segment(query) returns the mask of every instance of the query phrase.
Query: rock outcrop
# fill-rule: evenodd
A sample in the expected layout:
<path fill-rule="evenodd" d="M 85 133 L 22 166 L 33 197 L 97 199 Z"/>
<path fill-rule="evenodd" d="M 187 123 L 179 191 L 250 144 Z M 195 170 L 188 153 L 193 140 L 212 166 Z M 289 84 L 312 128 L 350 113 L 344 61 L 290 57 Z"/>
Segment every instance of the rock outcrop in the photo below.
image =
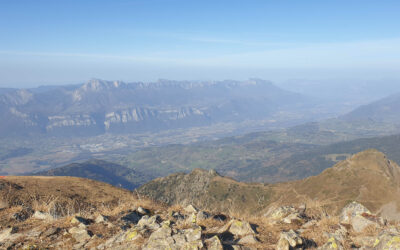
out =
<path fill-rule="evenodd" d="M 201 221 L 191 221 L 192 216 L 205 213 L 191 205 L 183 209 L 159 209 L 155 210 L 150 207 L 139 207 L 126 211 L 122 211 L 110 217 L 99 214 L 86 216 L 76 215 L 72 217 L 53 218 L 52 220 L 42 219 L 36 210 L 28 220 L 31 226 L 27 228 L 12 227 L 0 229 L 0 248 L 14 249 L 27 248 L 31 249 L 52 248 L 85 249 L 188 249 L 274 249 L 282 250 L 299 249 L 318 249 L 322 250 L 355 248 L 360 249 L 400 249 L 400 224 L 380 224 L 376 222 L 376 228 L 359 230 L 354 219 L 368 211 L 365 207 L 358 203 L 352 202 L 342 209 L 341 216 L 330 216 L 312 220 L 309 212 L 298 207 L 290 207 L 286 206 L 277 208 L 254 224 L 248 221 L 232 217 L 224 220 L 218 219 L 220 215 L 209 213 L 209 217 Z M 303 210 L 303 222 L 296 224 L 288 224 L 283 219 L 277 220 L 276 214 L 281 214 L 284 218 Z M 368 213 L 368 216 L 372 216 L 379 222 L 379 216 Z"/>

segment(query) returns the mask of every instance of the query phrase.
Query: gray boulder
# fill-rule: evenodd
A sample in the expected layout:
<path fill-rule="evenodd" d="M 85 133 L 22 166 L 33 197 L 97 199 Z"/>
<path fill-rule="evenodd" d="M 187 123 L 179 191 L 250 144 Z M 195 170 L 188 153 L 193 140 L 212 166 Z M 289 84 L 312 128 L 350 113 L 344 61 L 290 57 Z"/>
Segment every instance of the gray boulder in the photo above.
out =
<path fill-rule="evenodd" d="M 371 212 L 365 207 L 361 204 L 357 202 L 354 201 L 350 203 L 343 208 L 340 215 L 340 223 L 351 224 L 351 219 L 359 215 L 366 214 L 371 214 Z"/>
<path fill-rule="evenodd" d="M 230 223 L 229 232 L 233 234 L 234 235 L 239 236 L 254 235 L 255 233 L 250 224 L 249 222 L 237 220 L 232 220 Z"/>
<path fill-rule="evenodd" d="M 277 245 L 276 249 L 279 250 L 288 250 L 291 248 L 289 247 L 295 248 L 300 246 L 303 245 L 303 241 L 299 234 L 295 232 L 295 231 L 291 229 L 290 231 L 286 232 L 281 232 L 280 238 Z"/>

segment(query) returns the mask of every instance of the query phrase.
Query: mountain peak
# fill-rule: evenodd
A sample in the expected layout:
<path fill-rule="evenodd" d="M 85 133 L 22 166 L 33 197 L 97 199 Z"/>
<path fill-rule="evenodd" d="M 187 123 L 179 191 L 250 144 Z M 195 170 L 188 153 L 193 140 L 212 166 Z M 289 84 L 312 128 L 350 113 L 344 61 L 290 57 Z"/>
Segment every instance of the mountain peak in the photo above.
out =
<path fill-rule="evenodd" d="M 199 168 L 195 168 L 195 170 L 194 168 L 190 174 L 191 175 L 206 175 L 211 177 L 220 176 L 214 169 L 207 170 Z"/>
<path fill-rule="evenodd" d="M 366 170 L 373 171 L 377 171 L 382 173 L 389 178 L 396 180 L 400 180 L 400 167 L 394 162 L 389 160 L 385 154 L 375 149 L 370 149 L 363 151 L 353 155 L 353 156 L 348 159 L 338 163 L 333 169 L 341 170 L 346 169 L 350 169 L 356 171 L 361 171 Z"/>

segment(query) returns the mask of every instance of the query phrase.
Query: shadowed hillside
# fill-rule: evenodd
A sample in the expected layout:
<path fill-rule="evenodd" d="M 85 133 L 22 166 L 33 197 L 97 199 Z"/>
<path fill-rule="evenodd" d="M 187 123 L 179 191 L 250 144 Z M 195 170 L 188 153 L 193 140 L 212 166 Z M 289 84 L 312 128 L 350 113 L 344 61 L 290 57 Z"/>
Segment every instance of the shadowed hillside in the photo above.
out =
<path fill-rule="evenodd" d="M 144 183 L 145 179 L 142 174 L 138 172 L 120 165 L 100 160 L 90 160 L 83 163 L 76 163 L 70 164 L 66 166 L 45 171 L 34 174 L 40 176 L 69 176 L 87 178 L 108 183 L 115 186 L 120 187 L 131 190 L 139 186 Z"/>

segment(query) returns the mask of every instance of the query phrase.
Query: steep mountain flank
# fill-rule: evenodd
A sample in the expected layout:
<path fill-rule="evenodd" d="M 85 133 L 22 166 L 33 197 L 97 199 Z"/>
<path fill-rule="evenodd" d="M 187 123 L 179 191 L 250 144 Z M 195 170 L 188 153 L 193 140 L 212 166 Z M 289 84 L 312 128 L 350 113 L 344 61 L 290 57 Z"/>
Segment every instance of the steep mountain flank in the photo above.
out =
<path fill-rule="evenodd" d="M 350 201 L 355 200 L 364 204 L 372 211 L 378 211 L 385 205 L 394 202 L 400 207 L 400 167 L 394 162 L 390 160 L 382 153 L 376 150 L 370 149 L 354 155 L 347 159 L 324 171 L 319 175 L 302 180 L 282 185 L 283 188 L 287 187 L 292 190 L 284 193 L 282 200 L 289 201 L 296 199 L 300 200 L 302 196 L 317 200 L 321 202 L 325 205 L 334 208 L 339 208 Z"/>
<path fill-rule="evenodd" d="M 347 159 L 324 171 L 319 175 L 298 181 L 264 185 L 260 184 L 242 183 L 206 171 L 196 170 L 189 174 L 177 174 L 151 181 L 138 189 L 139 193 L 170 204 L 183 204 L 192 203 L 205 209 L 225 209 L 237 211 L 245 211 L 249 213 L 264 213 L 268 207 L 286 204 L 298 204 L 310 202 L 317 202 L 328 210 L 335 212 L 350 201 L 360 201 L 373 211 L 378 212 L 390 203 L 400 205 L 400 195 L 399 191 L 400 185 L 400 169 L 397 164 L 387 159 L 383 153 L 375 150 L 366 150 Z M 384 216 L 396 216 L 395 212 Z M 203 192 L 193 191 L 203 188 Z M 198 179 L 206 180 L 199 183 Z"/>
<path fill-rule="evenodd" d="M 71 176 L 76 177 L 87 178 L 108 183 L 114 186 L 120 187 L 131 190 L 139 186 L 144 183 L 147 179 L 143 174 L 123 166 L 105 161 L 99 160 L 91 160 L 81 163 L 75 163 L 65 166 L 53 169 L 46 171 L 35 173 L 35 175 L 40 176 Z"/>
<path fill-rule="evenodd" d="M 369 104 L 361 106 L 348 114 L 342 117 L 344 119 L 348 121 L 357 120 L 371 120 L 379 122 L 387 122 L 396 123 L 396 124 L 400 123 L 400 118 L 398 114 L 400 107 L 400 93 L 395 94 Z"/>

